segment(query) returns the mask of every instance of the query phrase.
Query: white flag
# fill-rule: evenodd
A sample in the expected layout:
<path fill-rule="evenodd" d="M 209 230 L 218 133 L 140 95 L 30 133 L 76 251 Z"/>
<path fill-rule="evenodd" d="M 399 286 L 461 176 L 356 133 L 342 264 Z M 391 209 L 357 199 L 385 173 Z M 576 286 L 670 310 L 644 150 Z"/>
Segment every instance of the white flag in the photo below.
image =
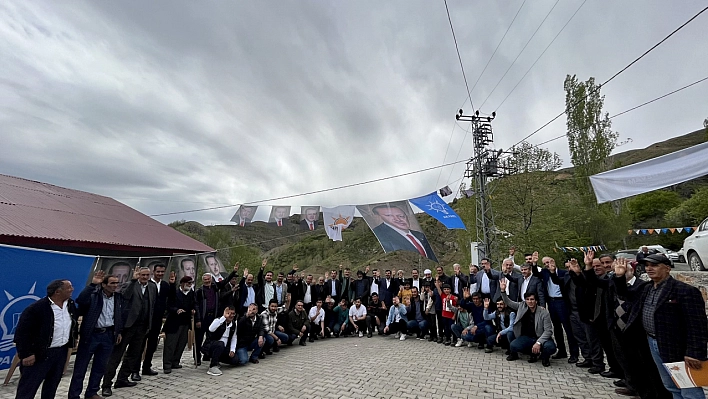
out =
<path fill-rule="evenodd" d="M 355 206 L 347 205 L 330 208 L 322 207 L 323 221 L 328 237 L 334 241 L 342 241 L 342 231 L 350 225 L 354 217 Z"/>

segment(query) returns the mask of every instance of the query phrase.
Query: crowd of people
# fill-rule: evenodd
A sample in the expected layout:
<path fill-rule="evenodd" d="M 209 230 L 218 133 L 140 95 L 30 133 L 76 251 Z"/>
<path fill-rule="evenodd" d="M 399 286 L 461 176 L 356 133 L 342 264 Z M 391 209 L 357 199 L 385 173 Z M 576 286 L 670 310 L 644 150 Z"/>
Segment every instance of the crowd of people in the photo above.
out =
<path fill-rule="evenodd" d="M 151 365 L 161 331 L 164 335 L 162 372 L 168 374 L 180 368 L 190 329 L 194 331 L 194 363 L 208 362 L 207 375 L 221 376 L 221 366 L 254 364 L 290 345 L 304 346 L 317 340 L 348 337 L 367 339 L 377 335 L 392 335 L 402 341 L 410 338 L 451 347 L 475 347 L 486 352 L 503 351 L 508 362 L 528 356 L 527 361 L 549 367 L 553 360 L 565 359 L 585 371 L 612 379 L 618 394 L 648 398 L 705 398 L 702 388 L 678 389 L 661 363 L 682 361 L 690 368 L 700 368 L 707 355 L 708 331 L 704 300 L 698 289 L 670 277 L 671 261 L 662 254 L 647 255 L 640 260 L 650 281 L 637 278 L 631 263 L 608 254 L 596 257 L 592 250 L 584 254 L 584 267 L 573 258 L 560 269 L 552 257 L 539 258 L 538 253 L 525 254 L 524 264 L 515 265 L 513 249 L 497 271 L 486 257 L 463 274 L 460 264 L 453 265 L 453 275 L 446 275 L 442 266 L 406 277 L 403 271 L 364 269 L 353 274 L 341 265 L 318 279 L 294 269 L 286 274 L 267 271 L 264 259 L 255 278 L 247 268 L 240 274 L 238 262 L 228 277 L 204 273 L 201 286 L 195 289 L 192 277 L 186 276 L 175 282 L 174 272 L 164 281 L 165 265 L 155 265 L 151 277 L 148 267 L 137 267 L 128 286 L 118 293 L 119 278 L 99 271 L 73 302 L 71 281 L 57 279 L 47 287 L 47 296 L 26 308 L 20 317 L 15 337 L 22 375 L 17 386 L 17 398 L 33 398 L 43 382 L 42 399 L 54 398 L 69 348 L 73 346 L 78 316 L 82 317 L 78 333 L 80 337 L 68 398 L 98 399 L 113 395 L 112 389 L 134 387 L 143 377 L 159 374 Z M 93 358 L 88 383 L 84 390 L 84 379 Z"/>

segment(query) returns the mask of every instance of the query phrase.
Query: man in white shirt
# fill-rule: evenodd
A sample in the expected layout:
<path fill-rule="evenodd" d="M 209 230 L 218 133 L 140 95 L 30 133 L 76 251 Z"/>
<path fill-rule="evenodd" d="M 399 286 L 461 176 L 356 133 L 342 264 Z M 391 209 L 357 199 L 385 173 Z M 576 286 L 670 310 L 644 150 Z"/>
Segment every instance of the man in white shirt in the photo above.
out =
<path fill-rule="evenodd" d="M 417 269 L 413 269 L 412 272 L 412 278 L 408 281 L 410 281 L 411 288 L 414 287 L 418 288 L 418 291 L 421 292 L 422 286 L 422 282 L 420 278 L 419 277 L 419 272 Z"/>
<path fill-rule="evenodd" d="M 235 336 L 236 324 L 234 321 L 235 313 L 235 308 L 232 306 L 227 306 L 224 310 L 223 316 L 213 321 L 208 328 L 209 332 L 208 337 L 202 348 L 203 352 L 209 355 L 211 359 L 209 368 L 207 372 L 208 375 L 217 376 L 222 375 L 219 365 L 219 361 L 229 364 L 234 365 L 238 364 L 238 359 L 236 356 L 237 337 Z M 229 348 L 229 353 L 225 352 L 225 348 Z"/>
<path fill-rule="evenodd" d="M 317 338 L 318 335 L 324 339 L 324 324 L 325 312 L 322 306 L 323 304 L 322 299 L 317 299 L 316 306 L 312 307 L 309 312 L 310 323 L 311 329 L 311 333 L 309 337 L 309 342 L 314 342 Z"/>
<path fill-rule="evenodd" d="M 305 280 L 305 282 L 302 286 L 302 290 L 304 295 L 303 298 L 303 302 L 305 311 L 309 313 L 309 311 L 313 305 L 313 294 L 312 290 L 313 282 L 313 275 L 308 275 Z"/>
<path fill-rule="evenodd" d="M 363 333 L 366 329 L 366 318 L 367 312 L 366 307 L 361 305 L 361 298 L 356 298 L 354 304 L 349 311 L 349 328 L 356 334 L 361 338 L 364 334 Z"/>
<path fill-rule="evenodd" d="M 54 399 L 62 375 L 67 356 L 67 349 L 73 346 L 74 340 L 71 333 L 76 314 L 76 309 L 71 298 L 73 287 L 69 280 L 54 280 L 47 287 L 47 296 L 28 306 L 21 314 L 17 326 L 14 338 L 20 363 L 21 377 L 18 383 L 16 398 L 34 398 L 39 388 L 43 383 L 41 399 Z"/>

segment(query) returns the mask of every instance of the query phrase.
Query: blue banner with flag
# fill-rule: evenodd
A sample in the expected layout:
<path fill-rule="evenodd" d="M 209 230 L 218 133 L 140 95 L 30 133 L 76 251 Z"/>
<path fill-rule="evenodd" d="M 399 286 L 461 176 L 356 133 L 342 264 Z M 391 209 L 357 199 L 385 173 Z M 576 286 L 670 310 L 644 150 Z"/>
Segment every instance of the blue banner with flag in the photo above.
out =
<path fill-rule="evenodd" d="M 0 370 L 9 368 L 16 351 L 13 342 L 16 327 L 22 312 L 28 305 L 46 296 L 46 287 L 52 280 L 63 279 L 71 281 L 75 289 L 74 298 L 82 290 L 87 280 L 96 257 L 10 246 L 0 245 L 0 292 L 0 357 Z"/>
<path fill-rule="evenodd" d="M 448 229 L 467 229 L 461 219 L 449 205 L 435 192 L 428 195 L 408 200 L 413 204 L 420 209 L 442 223 Z"/>

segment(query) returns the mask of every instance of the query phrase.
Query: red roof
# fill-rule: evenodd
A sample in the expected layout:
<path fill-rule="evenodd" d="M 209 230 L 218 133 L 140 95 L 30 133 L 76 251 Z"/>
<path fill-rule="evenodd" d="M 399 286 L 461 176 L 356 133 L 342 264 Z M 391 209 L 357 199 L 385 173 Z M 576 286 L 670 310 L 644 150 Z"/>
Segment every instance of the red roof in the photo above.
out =
<path fill-rule="evenodd" d="M 108 246 L 95 244 L 108 244 L 115 249 L 126 250 L 133 248 L 151 248 L 189 253 L 214 251 L 210 247 L 167 226 L 134 209 L 111 198 L 81 191 L 64 188 L 48 184 L 0 174 L 0 240 L 11 238 L 14 244 L 21 237 L 40 239 L 44 242 L 72 242 L 74 246 L 85 244 L 89 247 L 109 248 Z"/>

